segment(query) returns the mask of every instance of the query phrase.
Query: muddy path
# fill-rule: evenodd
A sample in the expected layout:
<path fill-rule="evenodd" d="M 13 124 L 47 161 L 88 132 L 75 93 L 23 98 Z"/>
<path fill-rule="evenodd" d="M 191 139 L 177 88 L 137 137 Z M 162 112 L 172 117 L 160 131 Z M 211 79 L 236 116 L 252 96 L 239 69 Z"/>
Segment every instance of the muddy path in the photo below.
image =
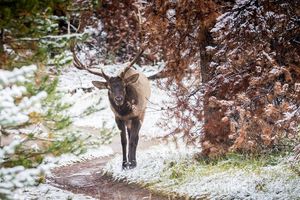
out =
<path fill-rule="evenodd" d="M 154 200 L 179 199 L 169 196 L 164 196 L 160 194 L 155 194 L 147 189 L 140 186 L 136 184 L 129 184 L 125 182 L 113 180 L 110 176 L 104 175 L 102 170 L 108 161 L 114 157 L 114 155 L 108 157 L 100 158 L 74 164 L 53 169 L 52 172 L 52 176 L 47 178 L 49 184 L 62 189 L 70 191 L 74 193 L 83 194 L 102 200 L 145 200 L 149 199 Z M 149 147 L 159 143 L 159 140 L 144 141 L 141 137 L 141 141 L 139 142 L 138 151 L 140 150 L 149 148 Z M 115 153 L 121 153 L 121 147 L 120 140 L 119 136 L 115 136 L 113 140 L 112 144 L 110 145 Z"/>
<path fill-rule="evenodd" d="M 102 158 L 88 161 L 83 163 L 79 163 L 64 167 L 58 168 L 52 171 L 53 175 L 49 180 L 51 185 L 55 186 L 62 189 L 72 191 L 70 192 L 84 194 L 102 200 L 145 200 L 150 199 L 155 200 L 159 200 L 170 199 L 167 197 L 156 194 L 151 193 L 150 191 L 135 184 L 128 184 L 124 182 L 116 181 L 112 180 L 112 178 L 106 175 L 102 175 L 102 169 L 110 158 Z"/>

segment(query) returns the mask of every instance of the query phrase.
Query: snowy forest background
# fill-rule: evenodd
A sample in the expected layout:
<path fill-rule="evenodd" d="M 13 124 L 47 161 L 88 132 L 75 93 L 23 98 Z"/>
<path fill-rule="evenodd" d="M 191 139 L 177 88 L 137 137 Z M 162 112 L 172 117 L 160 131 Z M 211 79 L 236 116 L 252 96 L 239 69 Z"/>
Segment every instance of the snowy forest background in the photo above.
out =
<path fill-rule="evenodd" d="M 123 0 L 51 0 L 47 1 L 29 0 L 24 1 L 6 0 L 0 2 L 0 190 L 0 199 L 19 199 L 15 194 L 18 189 L 43 183 L 50 168 L 56 166 L 65 154 L 72 154 L 79 158 L 91 146 L 99 148 L 110 140 L 112 135 L 118 134 L 116 128 L 107 128 L 106 123 L 97 124 L 101 129 L 101 136 L 95 137 L 71 128 L 76 118 L 81 118 L 104 108 L 97 106 L 97 99 L 89 98 L 93 104 L 81 112 L 70 109 L 80 96 L 95 92 L 91 85 L 76 85 L 72 79 L 60 81 L 66 67 L 75 68 L 72 64 L 74 51 L 87 66 L 106 70 L 114 74 L 115 67 L 129 61 L 144 47 L 145 51 L 139 60 L 136 67 L 151 75 L 156 85 L 168 98 L 160 102 L 158 111 L 163 113 L 158 125 L 166 130 L 164 137 L 184 138 L 185 144 L 193 144 L 199 151 L 193 155 L 193 159 L 205 163 L 227 158 L 234 154 L 247 158 L 268 159 L 278 156 L 285 159 L 288 168 L 299 183 L 300 165 L 299 161 L 300 153 L 300 5 L 300 0 L 235 0 L 222 1 L 214 0 L 197 1 L 185 0 L 165 1 Z M 297 188 L 285 197 L 295 198 L 300 192 Z M 182 170 L 187 166 L 177 165 L 177 170 Z M 90 75 L 89 80 L 96 78 Z M 66 87 L 73 84 L 77 87 Z"/>

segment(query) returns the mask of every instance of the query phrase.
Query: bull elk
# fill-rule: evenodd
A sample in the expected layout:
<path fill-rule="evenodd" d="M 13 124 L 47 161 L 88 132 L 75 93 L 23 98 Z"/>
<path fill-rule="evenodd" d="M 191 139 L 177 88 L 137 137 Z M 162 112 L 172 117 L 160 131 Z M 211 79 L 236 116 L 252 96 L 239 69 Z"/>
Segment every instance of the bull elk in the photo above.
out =
<path fill-rule="evenodd" d="M 75 67 L 86 70 L 105 79 L 105 81 L 92 81 L 92 84 L 99 89 L 107 89 L 111 109 L 115 116 L 115 121 L 121 133 L 121 139 L 123 159 L 122 166 L 123 169 L 130 169 L 135 168 L 137 164 L 136 159 L 136 153 L 139 137 L 139 132 L 142 125 L 145 113 L 147 102 L 150 96 L 150 84 L 148 78 L 143 74 L 131 68 L 144 51 L 142 49 L 126 68 L 115 77 L 111 77 L 105 74 L 102 70 L 99 72 L 94 71 L 83 65 L 76 56 L 74 48 L 72 49 Z M 128 156 L 127 155 L 127 145 L 129 139 Z M 126 130 L 128 135 L 128 139 L 127 141 Z"/>

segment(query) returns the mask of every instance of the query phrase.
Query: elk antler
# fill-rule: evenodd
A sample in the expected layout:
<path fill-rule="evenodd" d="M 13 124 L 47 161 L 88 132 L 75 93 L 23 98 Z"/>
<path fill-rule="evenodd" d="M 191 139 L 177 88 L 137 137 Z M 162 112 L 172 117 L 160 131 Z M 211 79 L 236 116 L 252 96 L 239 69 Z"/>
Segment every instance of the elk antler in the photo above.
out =
<path fill-rule="evenodd" d="M 88 66 L 83 65 L 81 61 L 80 61 L 76 55 L 75 49 L 75 45 L 76 46 L 74 42 L 71 43 L 71 48 L 70 48 L 73 55 L 73 58 L 74 62 L 73 62 L 75 67 L 81 70 L 86 70 L 91 73 L 95 75 L 97 75 L 104 78 L 105 80 L 109 80 L 109 76 L 107 76 L 104 72 L 102 68 L 101 71 L 102 72 L 97 72 L 90 69 L 89 70 L 90 65 Z"/>
<path fill-rule="evenodd" d="M 138 59 L 142 54 L 144 52 L 145 48 L 143 47 L 135 57 L 124 70 L 121 75 L 124 79 L 124 77 L 125 75 L 130 68 L 136 63 Z"/>

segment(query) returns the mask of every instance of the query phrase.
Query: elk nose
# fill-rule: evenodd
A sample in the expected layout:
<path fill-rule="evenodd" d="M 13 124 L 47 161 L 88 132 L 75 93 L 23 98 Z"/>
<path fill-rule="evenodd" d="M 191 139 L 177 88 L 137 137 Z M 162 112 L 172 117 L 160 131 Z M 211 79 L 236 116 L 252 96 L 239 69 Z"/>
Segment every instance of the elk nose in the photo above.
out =
<path fill-rule="evenodd" d="M 118 96 L 114 98 L 116 99 L 115 100 L 120 102 L 121 101 L 124 99 L 120 96 Z"/>

